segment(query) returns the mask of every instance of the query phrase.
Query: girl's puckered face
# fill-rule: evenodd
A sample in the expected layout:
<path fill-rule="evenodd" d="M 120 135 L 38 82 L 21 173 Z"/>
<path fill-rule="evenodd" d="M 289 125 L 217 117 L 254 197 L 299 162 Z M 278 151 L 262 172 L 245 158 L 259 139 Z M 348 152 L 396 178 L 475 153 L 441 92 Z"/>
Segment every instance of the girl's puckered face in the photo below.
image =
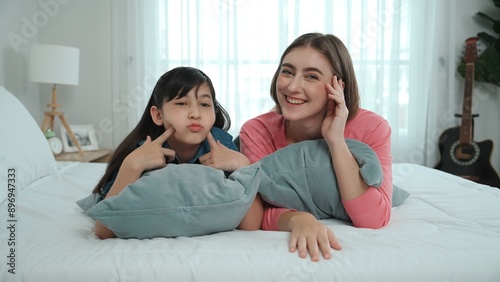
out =
<path fill-rule="evenodd" d="M 198 89 L 194 88 L 185 96 L 181 98 L 176 98 L 163 104 L 162 111 L 162 116 L 163 124 L 166 129 L 173 126 L 177 132 L 169 139 L 169 144 L 174 140 L 181 143 L 196 145 L 204 141 L 215 122 L 216 117 L 212 94 L 207 84 L 202 84 Z"/>

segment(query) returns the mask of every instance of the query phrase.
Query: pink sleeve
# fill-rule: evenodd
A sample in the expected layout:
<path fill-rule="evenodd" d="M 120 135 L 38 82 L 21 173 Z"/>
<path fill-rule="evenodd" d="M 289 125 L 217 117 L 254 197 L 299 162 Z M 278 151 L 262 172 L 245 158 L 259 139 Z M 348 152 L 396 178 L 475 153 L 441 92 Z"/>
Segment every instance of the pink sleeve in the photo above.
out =
<path fill-rule="evenodd" d="M 255 139 L 253 140 L 248 137 L 247 132 L 241 130 L 240 135 L 240 149 L 241 153 L 248 157 L 249 160 L 252 164 L 258 161 L 267 155 L 262 147 L 258 146 Z"/>
<path fill-rule="evenodd" d="M 288 145 L 287 143 L 284 131 L 284 121 L 281 115 L 280 115 L 275 112 L 270 112 L 252 119 L 251 119 L 244 123 L 240 131 L 240 150 L 244 155 L 248 157 L 251 163 L 255 163 L 264 157 Z"/>
<path fill-rule="evenodd" d="M 262 222 L 262 230 L 275 231 L 279 231 L 278 221 L 280 217 L 284 212 L 291 211 L 297 211 L 293 209 L 281 208 L 276 207 L 269 204 L 265 204 L 264 210 L 264 214 Z"/>
<path fill-rule="evenodd" d="M 361 141 L 369 145 L 376 153 L 381 163 L 383 174 L 383 180 L 380 188 L 370 187 L 363 195 L 351 200 L 341 200 L 355 227 L 369 228 L 378 229 L 388 224 L 390 217 L 392 206 L 392 174 L 391 135 L 391 130 L 388 123 L 385 121 L 378 125 L 366 139 Z"/>

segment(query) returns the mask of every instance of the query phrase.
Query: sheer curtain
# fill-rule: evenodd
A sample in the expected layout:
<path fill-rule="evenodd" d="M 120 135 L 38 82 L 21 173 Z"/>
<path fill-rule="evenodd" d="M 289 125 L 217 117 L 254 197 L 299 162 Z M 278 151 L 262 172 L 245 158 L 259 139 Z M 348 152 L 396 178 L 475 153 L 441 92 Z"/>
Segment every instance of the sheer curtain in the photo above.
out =
<path fill-rule="evenodd" d="M 177 0 L 117 1 L 113 5 L 115 30 L 115 59 L 123 64 L 123 68 L 117 66 L 114 76 L 117 85 L 114 92 L 115 118 L 116 138 L 121 139 L 137 122 L 157 80 L 167 70 L 183 65 L 200 68 L 213 80 L 218 100 L 232 117 L 231 135 L 236 136 L 244 121 L 272 109 L 273 103 L 269 95 L 270 82 L 283 51 L 294 38 L 306 32 L 332 33 L 342 39 L 351 52 L 360 88 L 362 107 L 379 113 L 389 121 L 393 130 L 392 138 L 394 161 L 416 163 L 433 166 L 437 160 L 436 151 L 438 135 L 452 122 L 440 119 L 440 114 L 448 110 L 451 79 L 448 75 L 455 65 L 453 52 L 447 42 L 453 42 L 449 27 L 453 19 L 449 15 L 454 1 L 412 0 L 300 0 L 291 1 L 271 0 L 204 0 Z"/>

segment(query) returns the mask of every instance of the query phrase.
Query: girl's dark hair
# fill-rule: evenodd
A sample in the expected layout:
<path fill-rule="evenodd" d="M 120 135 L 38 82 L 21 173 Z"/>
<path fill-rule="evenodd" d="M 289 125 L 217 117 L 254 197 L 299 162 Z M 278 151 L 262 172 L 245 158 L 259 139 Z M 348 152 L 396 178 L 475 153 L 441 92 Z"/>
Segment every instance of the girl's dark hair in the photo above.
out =
<path fill-rule="evenodd" d="M 287 48 L 282 55 L 280 62 L 272 80 L 270 91 L 271 96 L 276 104 L 276 111 L 281 114 L 281 107 L 278 102 L 276 86 L 278 78 L 285 56 L 293 50 L 300 47 L 312 47 L 326 58 L 329 62 L 332 68 L 333 73 L 345 83 L 344 93 L 346 105 L 349 111 L 348 120 L 355 116 L 359 108 L 360 100 L 357 82 L 351 58 L 347 49 L 341 40 L 335 36 L 330 34 L 312 33 L 308 33 L 302 35 L 294 40 Z"/>
<path fill-rule="evenodd" d="M 105 172 L 103 176 L 95 187 L 93 192 L 102 195 L 101 191 L 104 187 L 118 170 L 125 158 L 128 155 L 137 148 L 139 142 L 149 136 L 154 140 L 166 130 L 162 125 L 159 126 L 154 123 L 150 113 L 150 107 L 155 106 L 161 109 L 163 104 L 174 99 L 181 98 L 187 95 L 192 89 L 196 89 L 205 84 L 209 87 L 212 97 L 216 116 L 214 126 L 226 131 L 230 128 L 231 124 L 230 116 L 218 102 L 212 82 L 208 76 L 200 70 L 192 67 L 177 67 L 167 72 L 160 77 L 153 91 L 148 103 L 140 120 L 134 129 L 127 135 L 114 152 L 108 164 Z"/>

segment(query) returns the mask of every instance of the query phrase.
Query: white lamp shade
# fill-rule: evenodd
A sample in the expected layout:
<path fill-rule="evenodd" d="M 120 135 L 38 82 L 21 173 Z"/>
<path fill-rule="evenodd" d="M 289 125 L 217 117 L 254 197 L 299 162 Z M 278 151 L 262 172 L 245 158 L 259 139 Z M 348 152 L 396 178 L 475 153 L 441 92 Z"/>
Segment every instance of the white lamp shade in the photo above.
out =
<path fill-rule="evenodd" d="M 43 44 L 35 44 L 31 46 L 30 59 L 30 80 L 35 82 L 57 84 L 78 85 L 79 81 L 79 59 L 80 51 L 78 48 L 63 46 Z"/>

